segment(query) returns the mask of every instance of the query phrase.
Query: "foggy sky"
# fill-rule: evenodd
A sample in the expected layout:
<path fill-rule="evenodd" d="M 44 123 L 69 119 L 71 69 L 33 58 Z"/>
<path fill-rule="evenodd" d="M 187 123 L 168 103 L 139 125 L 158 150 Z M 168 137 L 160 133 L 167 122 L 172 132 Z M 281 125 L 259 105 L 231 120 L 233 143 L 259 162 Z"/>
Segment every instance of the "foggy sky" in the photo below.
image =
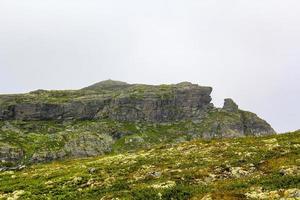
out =
<path fill-rule="evenodd" d="M 150 0 L 0 0 L 0 93 L 15 93 L 26 92 L 37 89 L 77 89 L 105 79 L 112 79 L 135 83 L 158 84 L 186 81 L 214 87 L 213 99 L 214 105 L 221 106 L 224 98 L 232 97 L 242 109 L 253 111 L 266 120 L 279 132 L 295 130 L 300 128 L 300 6 L 300 0 Z"/>

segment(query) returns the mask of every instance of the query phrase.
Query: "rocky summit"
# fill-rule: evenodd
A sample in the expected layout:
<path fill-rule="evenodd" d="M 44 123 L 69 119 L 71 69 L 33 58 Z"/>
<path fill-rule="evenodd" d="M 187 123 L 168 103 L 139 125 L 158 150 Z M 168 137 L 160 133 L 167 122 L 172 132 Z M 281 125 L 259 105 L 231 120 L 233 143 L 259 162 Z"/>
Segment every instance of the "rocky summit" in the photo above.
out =
<path fill-rule="evenodd" d="M 101 155 L 105 153 L 130 151 L 142 148 L 148 148 L 159 143 L 175 143 L 200 138 L 206 139 L 269 135 L 276 133 L 267 122 L 250 112 L 240 110 L 235 102 L 231 99 L 225 99 L 223 108 L 216 108 L 211 102 L 211 96 L 212 88 L 186 82 L 170 85 L 158 85 L 130 84 L 118 81 L 106 80 L 79 90 L 54 91 L 38 90 L 26 94 L 6 95 L 0 95 L 0 161 L 3 169 L 9 166 L 14 167 L 28 163 L 34 163 L 61 159 L 69 157 L 81 157 Z"/>

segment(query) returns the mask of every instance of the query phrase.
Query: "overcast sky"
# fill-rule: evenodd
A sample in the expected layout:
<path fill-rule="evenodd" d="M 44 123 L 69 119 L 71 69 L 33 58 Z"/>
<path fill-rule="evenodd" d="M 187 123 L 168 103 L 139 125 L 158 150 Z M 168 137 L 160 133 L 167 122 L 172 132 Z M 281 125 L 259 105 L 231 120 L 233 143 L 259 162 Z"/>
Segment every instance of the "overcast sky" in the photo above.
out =
<path fill-rule="evenodd" d="M 279 132 L 300 129 L 300 0 L 145 0 L 0 0 L 0 93 L 15 93 L 26 92 L 37 89 L 77 89 L 108 78 L 134 83 L 160 84 L 186 81 L 214 87 L 213 96 L 215 105 L 221 106 L 225 97 L 232 97 L 242 109 L 253 111 L 266 120 Z"/>

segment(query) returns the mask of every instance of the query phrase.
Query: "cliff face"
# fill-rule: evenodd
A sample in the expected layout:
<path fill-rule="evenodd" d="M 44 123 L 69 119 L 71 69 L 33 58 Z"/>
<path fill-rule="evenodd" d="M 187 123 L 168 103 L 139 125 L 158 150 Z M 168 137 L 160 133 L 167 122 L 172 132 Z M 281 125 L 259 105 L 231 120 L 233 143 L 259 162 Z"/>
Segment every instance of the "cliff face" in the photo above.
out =
<path fill-rule="evenodd" d="M 43 99 L 43 95 L 51 95 L 51 92 L 43 91 L 34 92 L 22 96 L 18 95 L 14 96 L 2 96 L 2 106 L 0 103 L 0 119 L 5 120 L 58 120 L 81 119 L 101 119 L 108 118 L 113 120 L 132 121 L 166 122 L 168 121 L 201 118 L 212 106 L 210 103 L 211 99 L 210 94 L 213 88 L 207 87 L 202 87 L 188 83 L 182 83 L 177 85 L 163 86 L 129 85 L 121 87 L 118 85 L 112 85 L 108 88 L 99 86 L 100 87 L 89 87 L 79 91 L 72 91 L 78 96 L 65 99 L 64 102 L 59 102 L 61 97 L 57 96 L 56 99 L 52 97 L 52 102 L 46 99 Z M 103 86 L 107 85 L 104 81 Z M 65 95 L 68 95 L 67 90 Z"/>
<path fill-rule="evenodd" d="M 226 98 L 223 108 L 215 108 L 211 102 L 212 87 L 204 87 L 186 82 L 173 85 L 163 85 L 155 86 L 136 84 L 129 84 L 122 82 L 109 80 L 101 82 L 80 90 L 62 91 L 51 91 L 39 90 L 19 95 L 0 95 L 0 159 L 9 162 L 19 162 L 25 159 L 30 162 L 38 162 L 59 159 L 67 157 L 77 157 L 98 155 L 108 152 L 129 150 L 151 146 L 161 142 L 168 143 L 190 140 L 194 138 L 242 137 L 248 135 L 267 135 L 276 133 L 269 124 L 252 113 L 240 110 L 233 100 Z"/>
<path fill-rule="evenodd" d="M 219 109 L 214 109 L 208 112 L 208 116 L 203 119 L 202 123 L 206 128 L 202 136 L 204 138 L 211 138 L 216 137 L 221 138 L 236 137 L 240 137 L 250 135 L 255 136 L 268 135 L 276 133 L 271 126 L 264 120 L 260 118 L 255 114 L 247 111 L 239 110 L 238 105 L 231 99 L 225 99 L 223 108 Z"/>

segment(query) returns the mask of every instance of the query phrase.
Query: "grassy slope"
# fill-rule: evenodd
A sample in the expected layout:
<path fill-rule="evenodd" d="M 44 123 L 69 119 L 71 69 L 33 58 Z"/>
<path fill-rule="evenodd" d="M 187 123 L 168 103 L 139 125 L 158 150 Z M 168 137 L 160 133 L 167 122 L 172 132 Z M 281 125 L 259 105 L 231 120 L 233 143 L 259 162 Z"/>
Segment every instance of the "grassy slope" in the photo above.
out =
<path fill-rule="evenodd" d="M 175 144 L 161 144 L 152 149 L 138 151 L 131 153 L 114 154 L 86 159 L 79 159 L 33 165 L 21 171 L 13 172 L 14 171 L 0 172 L 0 196 L 4 199 L 10 197 L 22 199 L 144 199 L 199 199 L 203 198 L 222 199 L 243 199 L 265 195 L 267 199 L 276 198 L 295 195 L 296 188 L 300 188 L 300 131 L 292 133 L 258 138 L 252 137 L 206 141 L 202 140 L 197 140 Z"/>

